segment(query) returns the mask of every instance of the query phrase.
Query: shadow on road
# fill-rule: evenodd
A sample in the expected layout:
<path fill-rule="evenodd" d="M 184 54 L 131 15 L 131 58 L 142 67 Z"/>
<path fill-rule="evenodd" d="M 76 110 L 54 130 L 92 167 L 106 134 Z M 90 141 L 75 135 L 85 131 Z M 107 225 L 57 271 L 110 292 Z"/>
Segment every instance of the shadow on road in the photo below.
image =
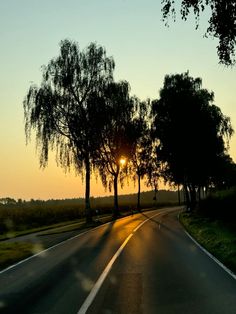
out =
<path fill-rule="evenodd" d="M 158 229 L 162 229 L 166 230 L 170 232 L 176 236 L 180 236 L 180 234 L 172 228 L 168 227 L 166 224 L 162 223 L 163 222 L 160 219 L 156 218 L 151 218 L 145 214 L 146 213 L 141 212 L 141 215 L 144 217 L 148 219 L 155 224 L 158 228 Z M 164 217 L 168 216 L 169 214 L 173 214 L 173 212 L 175 213 L 175 212 L 180 210 L 181 209 L 176 209 L 176 211 L 175 211 L 163 213 L 163 216 L 162 214 L 161 219 Z"/>

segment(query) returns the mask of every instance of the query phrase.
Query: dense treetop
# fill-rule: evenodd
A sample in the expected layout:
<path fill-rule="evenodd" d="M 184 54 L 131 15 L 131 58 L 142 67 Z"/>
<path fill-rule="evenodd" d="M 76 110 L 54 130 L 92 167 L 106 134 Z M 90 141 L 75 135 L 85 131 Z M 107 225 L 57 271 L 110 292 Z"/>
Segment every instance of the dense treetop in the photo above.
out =
<path fill-rule="evenodd" d="M 215 95 L 202 87 L 202 79 L 190 77 L 188 72 L 182 74 L 168 75 L 165 78 L 163 87 L 160 91 L 160 98 L 152 103 L 153 108 L 154 120 L 153 127 L 154 135 L 159 142 L 157 153 L 157 158 L 163 162 L 165 166 L 165 176 L 167 181 L 185 186 L 192 194 L 193 199 L 195 199 L 196 189 L 214 183 L 214 177 L 217 169 L 227 149 L 227 145 L 225 145 L 225 140 L 231 136 L 233 131 L 229 117 L 223 115 L 219 107 L 213 104 Z"/>

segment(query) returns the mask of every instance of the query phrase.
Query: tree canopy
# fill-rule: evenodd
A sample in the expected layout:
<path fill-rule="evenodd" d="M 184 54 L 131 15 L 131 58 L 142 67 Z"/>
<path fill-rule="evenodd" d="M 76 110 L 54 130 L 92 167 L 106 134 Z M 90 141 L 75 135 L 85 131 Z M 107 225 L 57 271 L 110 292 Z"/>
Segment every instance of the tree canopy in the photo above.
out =
<path fill-rule="evenodd" d="M 50 149 L 55 149 L 57 153 L 57 161 L 67 170 L 72 164 L 81 174 L 85 168 L 86 184 L 86 189 L 85 196 L 88 219 L 90 215 L 90 180 L 91 168 L 98 149 L 100 144 L 99 139 L 99 132 L 104 111 L 102 104 L 99 100 L 104 89 L 113 79 L 114 62 L 112 58 L 107 57 L 105 49 L 92 42 L 86 49 L 81 51 L 77 43 L 66 39 L 60 42 L 60 53 L 58 57 L 51 60 L 43 69 L 43 76 L 40 88 L 32 84 L 24 101 L 25 123 L 25 127 L 27 139 L 30 138 L 32 130 L 36 131 L 37 146 L 40 152 L 40 164 L 43 168 L 47 165 L 48 157 L 48 153 Z"/>
<path fill-rule="evenodd" d="M 217 47 L 217 51 L 220 63 L 227 65 L 231 65 L 235 63 L 235 55 L 236 33 L 236 0 L 181 0 L 181 12 L 182 19 L 187 20 L 187 19 L 192 8 L 196 18 L 196 27 L 198 27 L 199 19 L 200 14 L 207 8 L 209 8 L 211 15 L 209 21 L 208 20 L 209 25 L 206 31 L 206 35 L 212 36 L 218 39 L 219 43 Z M 162 9 L 163 15 L 163 19 L 166 20 L 168 19 L 169 15 L 171 15 L 175 18 L 176 13 L 175 6 L 175 0 L 162 0 L 163 5 Z"/>
<path fill-rule="evenodd" d="M 153 166 L 154 166 L 152 157 L 153 149 L 153 144 L 150 132 L 151 107 L 151 103 L 149 99 L 146 101 L 141 101 L 137 98 L 135 98 L 135 112 L 133 120 L 133 127 L 134 131 L 133 144 L 134 149 L 131 157 L 130 170 L 132 174 L 132 178 L 134 182 L 138 181 L 137 205 L 137 209 L 140 210 L 141 208 L 140 198 L 141 188 L 141 180 L 146 178 L 148 186 L 152 186 L 150 179 L 153 178 L 154 171 Z"/>
<path fill-rule="evenodd" d="M 160 92 L 160 98 L 152 103 L 154 118 L 154 136 L 159 142 L 157 153 L 158 157 L 165 165 L 165 176 L 167 181 L 184 185 L 189 191 L 194 202 L 196 187 L 208 186 L 216 170 L 219 157 L 224 155 L 227 149 L 225 139 L 231 137 L 233 130 L 229 118 L 223 115 L 219 107 L 213 104 L 214 94 L 202 88 L 202 80 L 199 78 L 191 78 L 188 73 L 165 76 L 164 85 Z"/>
<path fill-rule="evenodd" d="M 219 156 L 217 160 L 217 168 L 216 168 L 214 173 L 213 174 L 212 180 L 213 188 L 218 189 L 216 190 L 228 189 L 234 186 L 236 186 L 236 165 L 232 159 L 228 154 L 224 154 L 224 155 Z"/>
<path fill-rule="evenodd" d="M 103 185 L 111 190 L 113 186 L 114 192 L 114 217 L 119 216 L 118 207 L 118 180 L 119 178 L 121 185 L 126 172 L 127 165 L 133 153 L 135 130 L 132 120 L 134 112 L 134 102 L 130 95 L 130 87 L 127 81 L 122 81 L 118 83 L 114 82 L 109 85 L 106 91 L 105 96 L 106 116 L 103 117 L 103 131 L 100 140 L 101 144 L 100 146 L 99 159 L 97 160 L 97 164 Z"/>

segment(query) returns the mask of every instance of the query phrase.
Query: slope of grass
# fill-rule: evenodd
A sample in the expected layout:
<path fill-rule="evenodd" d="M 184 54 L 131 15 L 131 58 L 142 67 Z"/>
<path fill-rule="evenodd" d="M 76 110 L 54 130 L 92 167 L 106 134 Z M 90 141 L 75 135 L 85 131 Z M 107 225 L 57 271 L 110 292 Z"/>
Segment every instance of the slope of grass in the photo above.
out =
<path fill-rule="evenodd" d="M 21 231 L 13 230 L 8 231 L 1 234 L 0 235 L 0 241 L 1 241 L 17 237 L 33 233 L 43 231 L 47 232 L 49 230 L 60 228 L 68 228 L 68 230 L 70 230 L 74 228 L 70 226 L 80 224 L 85 221 L 83 217 L 83 219 L 77 219 L 70 221 L 63 222 L 54 224 L 47 225 L 39 227 L 20 230 Z"/>
<path fill-rule="evenodd" d="M 213 255 L 225 265 L 235 273 L 236 273 L 236 222 L 226 222 L 221 220 L 209 218 L 205 216 L 198 213 L 182 213 L 180 216 L 180 220 L 188 232 L 205 248 Z"/>
<path fill-rule="evenodd" d="M 1 270 L 19 261 L 32 255 L 33 254 L 37 253 L 37 249 L 32 243 L 24 242 L 0 242 L 0 257 L 1 255 L 0 262 L 0 270 Z"/>

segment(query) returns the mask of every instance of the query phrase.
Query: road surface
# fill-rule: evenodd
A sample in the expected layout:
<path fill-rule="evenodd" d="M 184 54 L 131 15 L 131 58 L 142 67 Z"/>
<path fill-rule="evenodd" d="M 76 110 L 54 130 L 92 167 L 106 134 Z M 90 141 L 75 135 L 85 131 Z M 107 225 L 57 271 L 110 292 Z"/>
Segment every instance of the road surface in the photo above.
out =
<path fill-rule="evenodd" d="M 229 275 L 202 251 L 194 243 L 185 233 L 177 218 L 179 210 L 171 208 L 138 214 L 110 223 L 67 240 L 20 264 L 6 271 L 0 272 L 0 313 L 46 313 L 65 314 L 102 313 L 106 314 L 115 313 L 130 314 L 134 313 L 157 314 L 195 313 L 204 314 L 236 314 L 236 280 Z"/>

